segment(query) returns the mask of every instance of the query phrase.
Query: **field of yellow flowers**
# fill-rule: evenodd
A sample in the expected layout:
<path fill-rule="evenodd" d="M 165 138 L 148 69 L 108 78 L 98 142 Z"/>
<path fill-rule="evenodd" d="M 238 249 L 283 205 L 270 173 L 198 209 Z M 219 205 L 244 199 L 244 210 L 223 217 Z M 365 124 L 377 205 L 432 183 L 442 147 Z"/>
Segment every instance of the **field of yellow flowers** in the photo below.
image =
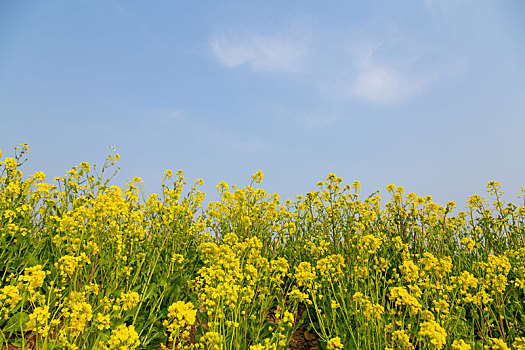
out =
<path fill-rule="evenodd" d="M 317 338 L 319 349 L 525 349 L 525 208 L 523 188 L 518 205 L 503 202 L 501 184 L 492 181 L 487 184 L 488 199 L 475 194 L 467 199 L 466 210 L 452 216 L 456 204 L 437 205 L 430 196 L 422 197 L 393 185 L 362 198 L 359 181 L 345 186 L 342 179 L 332 174 L 317 184 L 318 189 L 281 204 L 278 194 L 270 194 L 258 187 L 264 175 L 259 171 L 253 175 L 250 185 L 242 188 L 221 182 L 217 187 L 220 200 L 203 207 L 202 179 L 187 187 L 182 172 L 165 171 L 161 191 L 144 199 L 142 179 L 135 178 L 122 188 L 110 184 L 119 155 L 110 155 L 101 168 L 84 162 L 49 183 L 42 171 L 25 177 L 20 169 L 30 147 L 25 144 L 15 148 L 14 157 L 0 158 L 0 348 L 65 349 L 289 349 L 292 333 L 302 326 Z"/>

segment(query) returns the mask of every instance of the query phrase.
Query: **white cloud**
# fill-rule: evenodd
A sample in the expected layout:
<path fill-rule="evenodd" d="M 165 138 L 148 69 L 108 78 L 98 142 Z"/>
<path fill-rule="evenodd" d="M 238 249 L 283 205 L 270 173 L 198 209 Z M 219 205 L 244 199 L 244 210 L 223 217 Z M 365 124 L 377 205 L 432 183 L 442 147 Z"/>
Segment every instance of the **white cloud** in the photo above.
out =
<path fill-rule="evenodd" d="M 304 48 L 296 43 L 291 39 L 283 37 L 271 37 L 252 34 L 239 37 L 228 37 L 216 34 L 211 36 L 210 43 L 215 56 L 222 64 L 231 67 L 247 64 L 255 70 L 266 70 L 297 71 L 301 69 L 302 61 L 305 52 Z"/>
<path fill-rule="evenodd" d="M 413 97 L 423 90 L 428 83 L 428 79 L 411 77 L 405 73 L 386 67 L 375 66 L 364 69 L 360 69 L 356 79 L 348 91 L 348 96 L 360 98 L 371 102 L 389 104 L 403 102 Z"/>
<path fill-rule="evenodd" d="M 254 70 L 275 71 L 291 71 L 301 74 L 301 82 L 318 87 L 321 93 L 334 98 L 346 100 L 360 100 L 375 104 L 393 105 L 409 101 L 425 90 L 438 77 L 438 72 L 427 65 L 435 50 L 429 44 L 412 41 L 409 35 L 404 35 L 388 22 L 377 30 L 368 28 L 352 30 L 349 35 L 334 35 L 328 39 L 323 33 L 313 33 L 302 27 L 298 30 L 271 36 L 254 34 L 236 35 L 213 34 L 210 38 L 210 46 L 215 57 L 219 62 L 228 67 L 247 66 Z M 333 118 L 307 119 L 305 124 L 310 127 L 327 125 L 334 122 Z"/>
<path fill-rule="evenodd" d="M 393 61 L 389 63 L 381 62 L 375 58 L 378 46 L 366 45 L 353 50 L 355 73 L 354 77 L 345 89 L 345 97 L 365 100 L 373 103 L 390 104 L 401 103 L 414 97 L 422 91 L 433 79 L 433 74 L 429 73 L 417 73 L 413 70 L 400 68 L 399 66 L 403 66 L 402 62 Z"/>

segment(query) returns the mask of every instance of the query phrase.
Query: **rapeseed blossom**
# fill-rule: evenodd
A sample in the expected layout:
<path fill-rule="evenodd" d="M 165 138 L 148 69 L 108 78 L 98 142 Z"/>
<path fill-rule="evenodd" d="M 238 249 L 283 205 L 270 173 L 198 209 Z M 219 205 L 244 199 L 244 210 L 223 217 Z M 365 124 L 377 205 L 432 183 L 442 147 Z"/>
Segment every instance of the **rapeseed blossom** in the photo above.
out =
<path fill-rule="evenodd" d="M 108 342 L 107 349 L 130 350 L 137 348 L 140 344 L 138 335 L 133 325 L 127 326 L 121 324 L 115 329 L 111 332 L 111 336 Z"/>
<path fill-rule="evenodd" d="M 50 317 L 49 308 L 47 305 L 42 307 L 37 307 L 29 316 L 29 320 L 25 326 L 27 329 L 34 330 L 38 333 L 45 337 L 47 336 L 49 329 L 48 321 Z"/>
<path fill-rule="evenodd" d="M 134 291 L 130 292 L 123 292 L 120 296 L 116 301 L 117 304 L 121 303 L 122 305 L 122 310 L 126 311 L 131 309 L 137 305 L 139 303 L 140 297 L 138 293 Z"/>
<path fill-rule="evenodd" d="M 312 268 L 309 262 L 301 262 L 297 267 L 295 274 L 295 277 L 299 286 L 307 286 L 311 284 L 316 276 L 315 270 Z"/>
<path fill-rule="evenodd" d="M 397 330 L 392 333 L 392 339 L 399 348 L 404 349 L 412 349 L 413 345 L 410 340 L 410 336 L 404 331 L 406 330 Z"/>
<path fill-rule="evenodd" d="M 458 350 L 471 350 L 471 346 L 464 341 L 465 340 L 459 339 L 461 340 L 454 340 L 452 346 L 453 349 Z"/>
<path fill-rule="evenodd" d="M 491 345 L 487 345 L 486 344 L 485 349 L 498 350 L 510 350 L 510 349 L 502 339 L 494 338 L 489 338 L 489 344 Z"/>
<path fill-rule="evenodd" d="M 292 334 L 302 322 L 316 335 L 321 347 L 336 349 L 346 348 L 448 348 L 464 350 L 483 347 L 490 349 L 525 348 L 520 316 L 525 312 L 525 251 L 522 234 L 525 223 L 525 206 L 503 202 L 501 184 L 494 181 L 487 184 L 488 197 L 470 196 L 465 209 L 453 217 L 454 202 L 439 205 L 430 197 L 406 192 L 402 186 L 387 185 L 390 199 L 383 204 L 384 192 L 362 197 L 360 181 L 343 184 L 343 179 L 332 173 L 313 191 L 282 202 L 279 196 L 253 186 L 263 181 L 263 171 L 257 171 L 245 187 L 218 183 L 218 200 L 203 208 L 202 178 L 187 186 L 183 171 L 165 171 L 160 192 L 145 197 L 143 180 L 135 178 L 122 187 L 111 185 L 109 168 L 119 160 L 119 154 L 110 155 L 101 169 L 84 161 L 48 184 L 42 171 L 26 177 L 20 169 L 28 146 L 20 145 L 13 156 L 0 163 L 0 253 L 3 264 L 0 282 L 0 330 L 11 337 L 5 340 L 24 342 L 23 330 L 17 330 L 12 320 L 18 320 L 35 335 L 35 347 L 112 349 L 155 348 L 171 341 L 174 347 L 221 349 L 239 348 L 285 350 Z"/>
<path fill-rule="evenodd" d="M 9 314 L 22 299 L 22 298 L 17 287 L 12 285 L 8 285 L 0 289 L 0 311 L 5 319 L 8 319 Z"/>
<path fill-rule="evenodd" d="M 18 280 L 24 283 L 24 288 L 26 288 L 29 294 L 35 293 L 35 289 L 42 287 L 45 278 L 47 273 L 43 269 L 42 265 L 37 265 L 32 267 L 26 268 L 23 275 L 19 276 Z"/>
<path fill-rule="evenodd" d="M 428 337 L 431 344 L 433 344 L 436 349 L 442 349 L 446 344 L 446 337 L 447 335 L 445 330 L 440 324 L 433 320 L 429 320 L 424 322 L 420 324 L 420 330 L 418 334 L 422 337 Z"/>
<path fill-rule="evenodd" d="M 84 295 L 78 292 L 71 292 L 71 293 L 68 299 L 67 306 L 61 309 L 64 318 L 68 319 L 67 328 L 71 331 L 75 333 L 79 333 L 83 332 L 85 328 L 91 320 L 93 316 L 91 304 L 87 303 L 85 300 Z"/>
<path fill-rule="evenodd" d="M 341 343 L 341 339 L 338 337 L 337 337 L 330 339 L 327 343 L 327 349 L 332 350 L 344 349 L 343 348 L 343 344 Z"/>
<path fill-rule="evenodd" d="M 420 310 L 422 306 L 415 296 L 414 296 L 404 287 L 392 287 L 390 291 L 390 298 L 394 300 L 396 306 L 400 306 L 407 305 L 413 314 Z M 416 295 L 421 293 L 419 291 Z M 417 287 L 416 285 L 411 287 Z"/>
<path fill-rule="evenodd" d="M 96 325 L 99 330 L 110 329 L 110 317 L 109 315 L 105 315 L 101 313 L 97 313 L 97 314 L 94 320 Z"/>
<path fill-rule="evenodd" d="M 170 340 L 173 341 L 180 337 L 178 336 L 186 337 L 189 335 L 189 331 L 191 327 L 195 324 L 196 316 L 196 310 L 191 302 L 186 303 L 182 301 L 177 301 L 171 305 L 168 309 L 169 312 L 168 317 L 169 320 L 164 321 L 163 324 L 167 329 L 170 334 Z"/>

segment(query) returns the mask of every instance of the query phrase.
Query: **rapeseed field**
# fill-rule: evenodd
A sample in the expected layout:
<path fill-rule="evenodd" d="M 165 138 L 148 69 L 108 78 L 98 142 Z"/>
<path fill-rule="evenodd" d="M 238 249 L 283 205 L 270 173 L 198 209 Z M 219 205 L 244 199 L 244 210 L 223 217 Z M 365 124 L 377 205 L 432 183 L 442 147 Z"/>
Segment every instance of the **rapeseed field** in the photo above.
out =
<path fill-rule="evenodd" d="M 265 350 L 288 349 L 299 327 L 316 337 L 318 349 L 525 349 L 525 193 L 522 187 L 517 204 L 503 202 L 501 184 L 492 180 L 486 185 L 487 196 L 473 195 L 468 198 L 465 209 L 452 216 L 456 203 L 436 204 L 430 196 L 422 197 L 393 185 L 363 198 L 358 181 L 348 185 L 333 173 L 317 184 L 317 189 L 288 202 L 259 188 L 264 176 L 261 170 L 254 174 L 248 186 L 238 187 L 221 182 L 217 187 L 220 200 L 203 207 L 202 179 L 187 186 L 182 172 L 165 171 L 160 192 L 144 198 L 142 179 L 135 178 L 122 187 L 111 185 L 119 155 L 110 155 L 100 169 L 85 162 L 71 168 L 65 175 L 47 182 L 43 172 L 25 176 L 21 169 L 30 148 L 25 143 L 15 148 L 14 158 L 0 156 L 0 349 L 232 349 Z"/>

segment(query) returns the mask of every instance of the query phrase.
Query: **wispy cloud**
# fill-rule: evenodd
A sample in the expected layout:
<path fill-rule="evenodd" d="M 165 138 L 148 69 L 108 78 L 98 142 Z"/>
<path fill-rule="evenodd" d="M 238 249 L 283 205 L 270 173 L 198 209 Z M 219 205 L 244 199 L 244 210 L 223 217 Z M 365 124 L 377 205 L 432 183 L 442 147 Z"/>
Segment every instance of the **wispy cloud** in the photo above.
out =
<path fill-rule="evenodd" d="M 255 34 L 246 34 L 228 35 L 216 33 L 210 36 L 209 42 L 215 58 L 226 67 L 247 66 L 256 71 L 291 71 L 299 73 L 302 82 L 316 87 L 324 94 L 333 98 L 345 100 L 357 100 L 380 105 L 393 105 L 409 101 L 421 93 L 438 77 L 437 70 L 427 64 L 432 61 L 433 48 L 427 44 L 413 41 L 410 34 L 402 33 L 390 21 L 379 18 L 362 27 L 327 37 L 327 33 L 319 33 L 304 27 L 292 32 L 270 36 Z M 334 122 L 334 118 L 310 119 L 305 121 L 308 127 L 320 127 Z"/>
<path fill-rule="evenodd" d="M 301 69 L 305 52 L 304 46 L 296 43 L 292 39 L 285 36 L 266 36 L 253 34 L 238 36 L 227 36 L 219 34 L 213 34 L 210 39 L 210 44 L 216 58 L 223 64 L 229 67 L 244 65 L 249 65 L 255 70 L 297 71 Z"/>
<path fill-rule="evenodd" d="M 377 58 L 377 47 L 370 45 L 360 45 L 352 50 L 355 71 L 353 79 L 351 79 L 345 89 L 345 97 L 355 99 L 359 99 L 374 103 L 385 104 L 392 104 L 404 102 L 414 97 L 425 89 L 430 82 L 434 79 L 435 73 L 429 72 L 418 72 L 412 69 L 406 67 L 406 62 L 399 61 L 399 59 L 388 62 L 383 62 Z"/>
<path fill-rule="evenodd" d="M 403 102 L 410 99 L 422 91 L 429 82 L 429 78 L 423 78 L 413 77 L 406 73 L 388 67 L 377 65 L 379 66 L 371 66 L 364 69 L 359 69 L 357 77 L 354 82 L 347 91 L 349 97 L 362 99 L 376 103 L 389 104 Z"/>

